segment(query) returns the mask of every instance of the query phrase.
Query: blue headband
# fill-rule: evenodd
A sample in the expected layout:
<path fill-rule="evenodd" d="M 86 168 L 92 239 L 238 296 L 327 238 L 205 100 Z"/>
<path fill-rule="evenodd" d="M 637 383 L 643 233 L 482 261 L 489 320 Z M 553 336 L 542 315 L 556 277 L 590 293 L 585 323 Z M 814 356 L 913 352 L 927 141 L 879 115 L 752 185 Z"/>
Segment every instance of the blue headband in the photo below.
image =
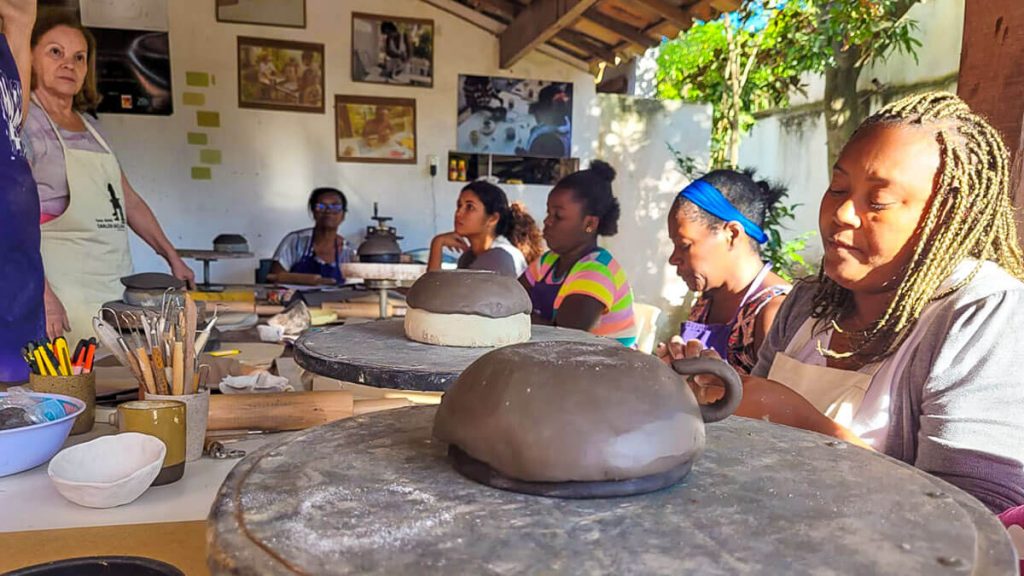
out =
<path fill-rule="evenodd" d="M 723 194 L 715 187 L 704 180 L 699 179 L 694 181 L 681 191 L 678 196 L 687 200 L 716 217 L 727 222 L 734 221 L 741 224 L 748 236 L 760 244 L 768 242 L 768 237 L 761 228 L 745 216 L 725 198 Z"/>

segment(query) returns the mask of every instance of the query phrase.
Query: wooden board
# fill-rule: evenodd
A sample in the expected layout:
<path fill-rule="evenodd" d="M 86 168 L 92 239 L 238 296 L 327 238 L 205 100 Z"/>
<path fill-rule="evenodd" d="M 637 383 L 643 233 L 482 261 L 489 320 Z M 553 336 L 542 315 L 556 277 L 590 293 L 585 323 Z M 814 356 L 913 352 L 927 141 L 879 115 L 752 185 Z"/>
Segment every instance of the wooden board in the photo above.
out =
<path fill-rule="evenodd" d="M 107 555 L 124 555 L 148 557 L 174 565 L 189 576 L 202 576 L 210 574 L 206 564 L 206 522 L 202 521 L 125 525 L 6 533 L 0 534 L 0 573 L 51 561 L 79 557 Z"/>

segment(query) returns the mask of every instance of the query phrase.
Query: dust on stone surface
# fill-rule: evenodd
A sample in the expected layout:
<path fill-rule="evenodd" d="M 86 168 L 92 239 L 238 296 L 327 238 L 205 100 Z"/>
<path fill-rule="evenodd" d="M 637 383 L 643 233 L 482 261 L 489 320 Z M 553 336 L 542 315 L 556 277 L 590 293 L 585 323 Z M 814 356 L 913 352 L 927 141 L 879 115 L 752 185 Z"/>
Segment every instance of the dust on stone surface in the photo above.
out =
<path fill-rule="evenodd" d="M 351 560 L 351 554 L 401 548 L 412 544 L 419 540 L 436 540 L 438 532 L 451 523 L 454 517 L 451 511 L 443 508 L 434 496 L 407 485 L 396 482 L 376 487 L 350 487 L 318 485 L 300 492 L 300 503 L 292 510 L 281 514 L 265 526 L 249 526 L 251 532 L 265 540 L 273 540 L 278 550 L 290 548 L 300 551 L 299 557 L 309 555 L 321 559 Z M 382 509 L 402 509 L 403 515 L 385 514 Z M 263 497 L 257 501 L 268 502 Z"/>

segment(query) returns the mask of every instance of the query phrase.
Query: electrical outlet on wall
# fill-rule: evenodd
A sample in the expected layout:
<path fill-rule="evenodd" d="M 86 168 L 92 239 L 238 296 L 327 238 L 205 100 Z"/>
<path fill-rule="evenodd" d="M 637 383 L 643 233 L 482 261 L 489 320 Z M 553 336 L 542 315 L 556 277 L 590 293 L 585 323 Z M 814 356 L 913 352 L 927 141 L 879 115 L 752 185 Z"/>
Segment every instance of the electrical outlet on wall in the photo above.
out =
<path fill-rule="evenodd" d="M 437 155 L 432 154 L 427 157 L 429 166 L 429 170 L 431 177 L 436 176 L 438 169 L 438 159 Z"/>

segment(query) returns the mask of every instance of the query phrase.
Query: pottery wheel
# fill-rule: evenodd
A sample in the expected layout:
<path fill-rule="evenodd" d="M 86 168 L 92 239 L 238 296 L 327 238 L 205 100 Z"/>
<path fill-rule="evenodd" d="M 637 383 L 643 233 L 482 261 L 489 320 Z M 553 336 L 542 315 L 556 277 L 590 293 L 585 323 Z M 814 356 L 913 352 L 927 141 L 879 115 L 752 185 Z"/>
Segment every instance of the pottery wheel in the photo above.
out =
<path fill-rule="evenodd" d="M 306 370 L 338 380 L 385 388 L 424 391 L 443 391 L 475 360 L 494 348 L 467 348 L 430 345 L 409 340 L 404 334 L 404 320 L 392 319 L 359 324 L 337 326 L 305 334 L 296 341 L 294 355 L 296 362 Z M 609 346 L 620 346 L 616 342 L 581 331 L 533 325 L 531 342 L 556 340 L 563 341 L 607 342 Z"/>
<path fill-rule="evenodd" d="M 483 486 L 456 473 L 446 455 L 446 446 L 430 438 L 435 407 L 413 407 L 339 421 L 291 435 L 248 456 L 231 472 L 218 494 L 209 518 L 209 563 L 213 574 L 520 574 L 524 573 L 661 574 L 880 574 L 979 575 L 1016 573 L 1015 556 L 1001 523 L 978 502 L 952 486 L 898 461 L 809 432 L 736 417 L 708 426 L 706 452 L 683 482 L 666 489 L 639 496 L 588 500 L 563 500 L 520 494 Z"/>

